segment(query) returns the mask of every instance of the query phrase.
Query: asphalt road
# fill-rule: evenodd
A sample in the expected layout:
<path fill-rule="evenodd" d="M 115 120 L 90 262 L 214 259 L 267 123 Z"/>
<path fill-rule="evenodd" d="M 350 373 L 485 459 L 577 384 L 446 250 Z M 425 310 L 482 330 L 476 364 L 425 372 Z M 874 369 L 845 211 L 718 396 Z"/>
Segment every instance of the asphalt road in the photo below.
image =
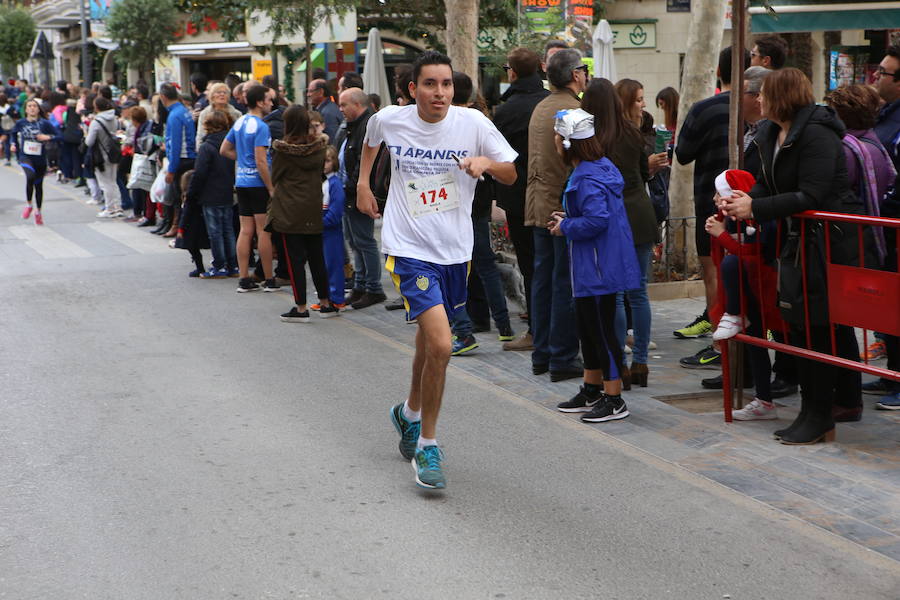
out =
<path fill-rule="evenodd" d="M 353 322 L 353 314 L 305 324 L 282 324 L 277 316 L 292 304 L 288 292 L 235 294 L 235 281 L 188 280 L 188 253 L 165 248 L 163 241 L 124 222 L 98 224 L 78 191 L 50 185 L 43 231 L 21 221 L 23 179 L 14 168 L 0 171 L 0 599 L 436 598 L 769 599 L 900 599 L 900 568 L 896 563 L 609 437 L 597 426 L 586 426 L 486 383 L 451 366 L 438 438 L 446 453 L 447 492 L 427 493 L 414 486 L 412 467 L 400 457 L 387 409 L 405 397 L 411 357 L 407 348 Z"/>

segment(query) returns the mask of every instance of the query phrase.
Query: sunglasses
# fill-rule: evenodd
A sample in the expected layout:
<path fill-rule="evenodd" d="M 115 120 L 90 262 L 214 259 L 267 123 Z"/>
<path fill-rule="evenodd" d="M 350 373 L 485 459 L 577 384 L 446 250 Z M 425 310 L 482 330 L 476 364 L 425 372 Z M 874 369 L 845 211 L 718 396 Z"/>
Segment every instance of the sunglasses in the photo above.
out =
<path fill-rule="evenodd" d="M 585 75 L 588 75 L 589 71 L 588 65 L 584 65 L 584 64 L 579 66 L 574 69 L 575 71 L 579 70 L 583 71 Z"/>
<path fill-rule="evenodd" d="M 508 72 L 511 68 L 511 66 L 507 65 L 503 65 L 502 68 L 505 72 Z"/>

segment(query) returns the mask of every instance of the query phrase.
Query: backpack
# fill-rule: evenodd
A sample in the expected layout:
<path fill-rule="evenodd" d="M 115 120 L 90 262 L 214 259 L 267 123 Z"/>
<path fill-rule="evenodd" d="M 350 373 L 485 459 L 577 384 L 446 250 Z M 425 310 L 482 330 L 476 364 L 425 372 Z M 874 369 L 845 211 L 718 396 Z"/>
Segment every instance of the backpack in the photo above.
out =
<path fill-rule="evenodd" d="M 122 150 L 121 145 L 117 137 L 111 134 L 104 124 L 98 119 L 97 122 L 107 135 L 106 136 L 106 141 L 101 143 L 105 146 L 106 152 L 108 156 L 108 162 L 111 164 L 117 164 L 121 162 L 122 156 Z M 100 144 L 95 144 L 94 148 L 99 149 Z"/>

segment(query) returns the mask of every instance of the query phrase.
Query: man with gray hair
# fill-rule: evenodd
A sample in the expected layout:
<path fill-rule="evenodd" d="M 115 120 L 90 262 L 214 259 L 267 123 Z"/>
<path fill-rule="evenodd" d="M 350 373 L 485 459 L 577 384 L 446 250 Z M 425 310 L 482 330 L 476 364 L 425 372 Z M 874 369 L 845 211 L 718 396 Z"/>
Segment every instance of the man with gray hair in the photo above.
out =
<path fill-rule="evenodd" d="M 534 268 L 532 283 L 531 325 L 533 336 L 532 370 L 536 376 L 550 371 L 551 382 L 583 376 L 583 365 L 577 357 L 579 347 L 575 323 L 565 238 L 551 235 L 547 227 L 554 212 L 562 210 L 561 200 L 569 170 L 556 150 L 554 125 L 556 114 L 562 110 L 580 108 L 579 94 L 585 91 L 589 77 L 587 66 L 583 64 L 580 52 L 574 49 L 564 48 L 556 51 L 547 61 L 547 75 L 553 91 L 536 106 L 531 116 L 528 132 L 528 179 L 526 192 L 524 224 L 533 228 L 534 244 Z"/>
<path fill-rule="evenodd" d="M 339 177 L 343 183 L 345 194 L 345 209 L 343 217 L 344 235 L 353 253 L 355 273 L 353 289 L 348 302 L 356 311 L 387 300 L 381 282 L 382 259 L 374 234 L 374 219 L 357 209 L 357 188 L 362 150 L 368 122 L 373 113 L 368 96 L 362 89 L 353 87 L 345 90 L 339 95 L 339 107 L 346 120 L 346 125 L 339 129 L 333 141 L 339 157 Z"/>

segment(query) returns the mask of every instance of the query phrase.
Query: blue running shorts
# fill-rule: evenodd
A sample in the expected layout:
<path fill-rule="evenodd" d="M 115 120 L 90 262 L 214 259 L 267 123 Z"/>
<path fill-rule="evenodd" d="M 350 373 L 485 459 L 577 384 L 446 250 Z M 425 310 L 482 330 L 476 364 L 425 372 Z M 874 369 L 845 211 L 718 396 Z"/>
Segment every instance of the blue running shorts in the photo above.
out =
<path fill-rule="evenodd" d="M 387 256 L 385 267 L 389 273 L 394 284 L 404 301 L 408 320 L 413 320 L 432 306 L 443 305 L 449 318 L 465 305 L 467 298 L 467 282 L 469 270 L 469 262 L 450 265 L 441 265 L 410 258 Z"/>

